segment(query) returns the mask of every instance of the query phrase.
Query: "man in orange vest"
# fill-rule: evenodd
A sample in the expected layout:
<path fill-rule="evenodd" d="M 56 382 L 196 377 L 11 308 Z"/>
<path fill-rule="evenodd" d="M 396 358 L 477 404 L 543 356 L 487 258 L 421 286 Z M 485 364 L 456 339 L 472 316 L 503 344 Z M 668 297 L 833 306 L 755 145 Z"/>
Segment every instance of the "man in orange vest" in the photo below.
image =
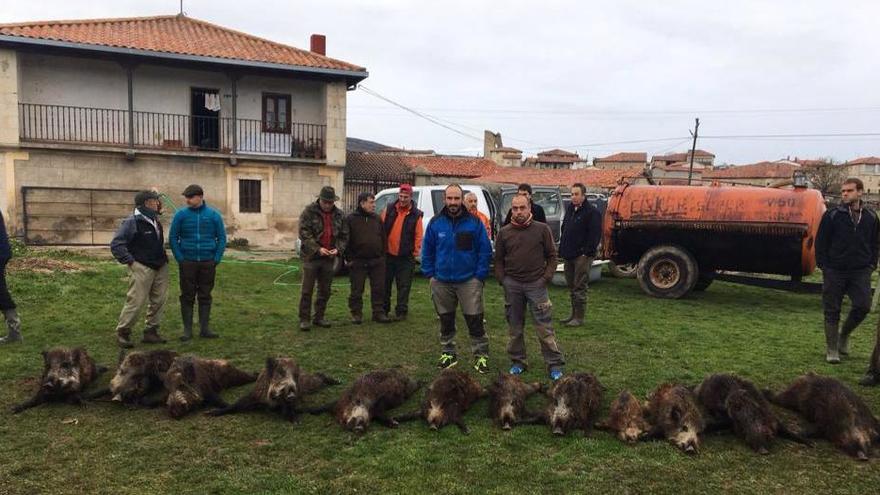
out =
<path fill-rule="evenodd" d="M 479 211 L 477 207 L 478 203 L 478 198 L 476 194 L 472 192 L 469 192 L 465 194 L 464 200 L 469 213 L 475 216 L 479 219 L 486 229 L 487 235 L 489 239 L 493 239 L 492 232 L 492 227 L 489 218 L 483 213 Z"/>
<path fill-rule="evenodd" d="M 408 312 L 408 303 L 416 257 L 420 255 L 423 233 L 423 227 L 422 222 L 423 212 L 416 207 L 415 203 L 412 199 L 413 189 L 410 184 L 405 183 L 400 185 L 397 201 L 388 205 L 381 215 L 387 237 L 385 285 L 384 302 L 383 309 L 387 315 L 391 310 L 391 287 L 396 284 L 397 290 L 397 299 L 395 309 L 396 320 L 405 320 Z"/>

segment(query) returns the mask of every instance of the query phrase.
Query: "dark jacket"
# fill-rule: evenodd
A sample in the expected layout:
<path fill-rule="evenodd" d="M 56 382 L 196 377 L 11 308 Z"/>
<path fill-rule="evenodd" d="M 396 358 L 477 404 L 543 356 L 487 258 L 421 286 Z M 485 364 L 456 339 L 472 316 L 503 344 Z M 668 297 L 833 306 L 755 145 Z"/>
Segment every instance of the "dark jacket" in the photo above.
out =
<path fill-rule="evenodd" d="M 591 204 L 585 200 L 577 211 L 572 203 L 568 205 L 562 225 L 559 252 L 560 258 L 567 260 L 575 259 L 582 255 L 592 257 L 596 255 L 597 247 L 601 239 L 602 219 L 598 210 Z"/>
<path fill-rule="evenodd" d="M 416 245 L 417 239 L 419 243 L 421 240 L 417 234 L 417 230 L 422 220 L 423 212 L 415 206 L 415 202 L 410 200 L 411 203 L 409 212 L 404 219 L 399 238 L 391 240 L 392 246 L 386 246 L 394 250 L 394 243 L 397 243 L 397 256 L 411 257 L 414 253 L 418 253 L 422 247 Z M 384 215 L 384 227 L 386 235 L 390 234 L 399 214 L 397 207 L 399 200 L 387 205 Z"/>
<path fill-rule="evenodd" d="M 546 217 L 544 209 L 539 205 L 535 203 L 530 201 L 531 205 L 530 209 L 533 216 L 533 221 L 537 221 L 542 223 L 546 223 Z M 503 222 L 502 226 L 508 225 L 511 221 L 512 215 L 512 211 L 513 210 L 509 209 Z"/>
<path fill-rule="evenodd" d="M 842 204 L 826 211 L 821 220 L 816 239 L 816 255 L 817 265 L 823 269 L 828 268 L 838 270 L 876 269 L 880 247 L 880 225 L 877 213 L 862 203 L 862 215 L 858 225 L 854 224 L 848 206 Z"/>
<path fill-rule="evenodd" d="M 225 228 L 222 217 L 218 211 L 204 203 L 198 208 L 185 207 L 177 211 L 173 218 L 169 233 L 169 241 L 174 257 L 178 262 L 187 261 L 213 261 L 218 264 L 221 260 L 227 243 Z"/>
<path fill-rule="evenodd" d="M 148 267 L 157 270 L 169 262 L 164 247 L 164 235 L 162 226 L 158 219 L 153 222 L 137 208 L 134 213 L 124 220 L 116 232 L 111 242 L 111 252 L 118 262 L 128 265 L 135 261 Z"/>
<path fill-rule="evenodd" d="M 482 281 L 488 276 L 489 266 L 492 253 L 492 248 L 485 227 L 479 219 L 467 212 L 462 204 L 462 213 L 457 217 L 450 216 L 446 207 L 430 221 L 424 236 L 422 251 L 422 272 L 427 277 L 432 277 L 442 282 L 456 283 L 463 282 L 475 277 Z"/>
<path fill-rule="evenodd" d="M 304 208 L 299 220 L 299 237 L 301 241 L 301 258 L 307 261 L 319 258 L 320 239 L 324 229 L 322 211 L 317 200 Z M 334 206 L 332 213 L 332 232 L 331 243 L 341 254 L 345 252 L 348 239 L 348 228 L 343 213 L 338 207 Z"/>
<path fill-rule="evenodd" d="M 12 252 L 2 212 L 0 212 L 0 264 L 5 264 L 10 260 L 12 256 Z"/>
<path fill-rule="evenodd" d="M 383 224 L 379 216 L 374 213 L 370 213 L 359 207 L 345 218 L 349 234 L 349 238 L 344 258 L 351 260 L 360 259 L 373 259 L 383 257 L 385 253 L 386 238 Z"/>

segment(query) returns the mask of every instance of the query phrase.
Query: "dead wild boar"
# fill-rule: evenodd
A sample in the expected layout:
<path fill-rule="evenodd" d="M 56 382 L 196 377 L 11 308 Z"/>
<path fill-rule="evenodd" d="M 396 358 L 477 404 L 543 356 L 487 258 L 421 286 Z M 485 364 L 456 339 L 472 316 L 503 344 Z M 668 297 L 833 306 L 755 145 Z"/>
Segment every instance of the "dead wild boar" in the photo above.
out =
<path fill-rule="evenodd" d="M 164 391 L 164 378 L 165 374 L 178 354 L 170 350 L 153 350 L 151 351 L 137 351 L 120 355 L 120 362 L 115 374 L 110 383 L 109 387 L 91 394 L 90 398 L 95 398 L 103 396 L 111 396 L 113 401 L 127 404 L 140 405 L 146 396 Z"/>
<path fill-rule="evenodd" d="M 479 399 L 486 396 L 486 391 L 477 380 L 464 371 L 451 369 L 444 369 L 435 379 L 428 388 L 425 399 L 421 406 L 420 412 L 404 415 L 394 419 L 398 421 L 405 421 L 418 418 L 424 419 L 432 430 L 438 430 L 449 424 L 455 424 L 466 435 L 469 431 L 463 419 L 464 413 Z"/>
<path fill-rule="evenodd" d="M 297 422 L 303 397 L 316 392 L 326 386 L 339 384 L 339 381 L 321 373 L 308 373 L 302 370 L 294 359 L 283 357 L 268 357 L 264 368 L 259 375 L 251 392 L 230 406 L 213 410 L 206 414 L 213 416 L 218 416 L 258 409 L 277 410 L 287 419 L 292 422 Z"/>
<path fill-rule="evenodd" d="M 572 373 L 564 376 L 554 383 L 548 393 L 549 403 L 541 419 L 549 425 L 553 434 L 562 436 L 575 429 L 581 429 L 586 437 L 591 433 L 595 417 L 601 407 L 603 387 L 595 376 L 589 373 Z"/>
<path fill-rule="evenodd" d="M 621 441 L 629 443 L 637 442 L 649 434 L 651 429 L 646 417 L 646 407 L 634 395 L 627 390 L 623 390 L 612 403 L 607 420 L 596 424 L 596 429 L 615 432 Z"/>
<path fill-rule="evenodd" d="M 540 382 L 526 383 L 518 376 L 505 373 L 500 373 L 489 389 L 489 414 L 495 424 L 505 430 L 509 430 L 518 423 L 531 421 L 537 415 L 526 410 L 526 400 L 535 393 L 543 390 L 543 386 Z"/>
<path fill-rule="evenodd" d="M 807 419 L 813 426 L 810 436 L 825 438 L 842 451 L 859 460 L 868 461 L 872 445 L 880 440 L 880 423 L 862 399 L 843 383 L 833 378 L 809 373 L 796 379 L 787 389 L 776 395 L 768 392 L 768 395 L 774 403 L 799 413 Z"/>
<path fill-rule="evenodd" d="M 44 367 L 40 381 L 40 387 L 31 399 L 20 404 L 13 406 L 12 412 L 16 414 L 29 408 L 48 402 L 67 402 L 73 404 L 81 404 L 83 391 L 106 369 L 98 366 L 85 349 L 78 348 L 55 348 L 42 352 Z"/>
<path fill-rule="evenodd" d="M 194 409 L 206 404 L 222 407 L 228 406 L 219 395 L 225 389 L 256 381 L 256 374 L 245 372 L 232 365 L 225 360 L 217 359 L 205 359 L 192 356 L 175 358 L 165 375 L 164 384 L 167 394 L 165 401 L 169 414 L 173 418 L 178 419 Z"/>
<path fill-rule="evenodd" d="M 342 395 L 337 401 L 317 408 L 306 409 L 311 414 L 332 411 L 338 424 L 347 430 L 357 433 L 364 433 L 373 419 L 386 427 L 397 427 L 397 421 L 386 416 L 387 411 L 401 405 L 419 388 L 419 384 L 414 380 L 406 376 L 397 368 L 373 371 L 360 376 Z"/>
<path fill-rule="evenodd" d="M 767 454 L 774 440 L 778 436 L 809 445 L 807 441 L 792 431 L 776 416 L 767 400 L 759 390 L 750 381 L 728 374 L 715 374 L 706 378 L 695 390 L 696 397 L 706 410 L 708 427 L 714 429 L 729 428 L 753 450 L 761 454 Z"/>
<path fill-rule="evenodd" d="M 693 391 L 684 386 L 667 383 L 661 385 L 651 394 L 648 404 L 648 417 L 653 429 L 648 436 L 665 438 L 674 444 L 684 452 L 690 454 L 698 454 L 701 440 L 700 436 L 705 427 L 703 416 Z"/>

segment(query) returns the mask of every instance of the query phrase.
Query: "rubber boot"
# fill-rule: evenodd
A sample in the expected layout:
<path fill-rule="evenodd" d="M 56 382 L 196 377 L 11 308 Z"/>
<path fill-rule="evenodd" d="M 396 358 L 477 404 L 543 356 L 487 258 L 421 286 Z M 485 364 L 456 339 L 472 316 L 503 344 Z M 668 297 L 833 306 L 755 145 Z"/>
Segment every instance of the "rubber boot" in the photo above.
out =
<path fill-rule="evenodd" d="M 838 351 L 841 356 L 847 356 L 850 354 L 849 345 L 849 337 L 858 325 L 858 323 L 853 322 L 851 318 L 848 317 L 844 322 L 841 328 L 838 340 Z"/>
<path fill-rule="evenodd" d="M 123 329 L 119 328 L 121 329 L 117 329 L 117 343 L 119 347 L 124 349 L 133 348 L 134 344 L 131 342 L 130 337 L 131 332 L 130 329 Z"/>
<path fill-rule="evenodd" d="M 570 303 L 571 301 L 569 315 L 565 318 L 560 320 L 561 325 L 562 324 L 566 324 L 570 322 L 575 316 L 574 310 L 576 303 L 573 297 L 570 297 Z"/>
<path fill-rule="evenodd" d="M 158 326 L 152 326 L 154 327 L 149 327 L 144 330 L 143 338 L 141 342 L 145 344 L 165 344 L 167 341 L 161 337 L 158 331 Z"/>
<path fill-rule="evenodd" d="M 183 328 L 183 334 L 180 338 L 181 341 L 188 341 L 192 339 L 193 316 L 194 314 L 193 306 L 182 304 L 181 307 L 181 313 Z"/>
<path fill-rule="evenodd" d="M 200 337 L 205 338 L 217 338 L 220 336 L 212 332 L 209 327 L 210 318 L 211 306 L 210 304 L 199 304 L 199 317 L 200 333 Z"/>
<path fill-rule="evenodd" d="M 4 310 L 3 312 L 8 330 L 8 334 L 4 337 L 0 337 L 0 344 L 19 342 L 23 341 L 20 331 L 21 322 L 19 317 L 17 314 L 16 309 L 12 309 Z"/>
<path fill-rule="evenodd" d="M 825 325 L 826 349 L 826 362 L 833 364 L 839 364 L 840 360 L 838 346 L 839 341 L 838 326 L 836 323 L 832 323 L 826 322 Z"/>
<path fill-rule="evenodd" d="M 580 327 L 583 323 L 585 311 L 585 303 L 581 302 L 574 302 L 573 300 L 572 306 L 573 318 L 564 325 L 567 327 Z"/>

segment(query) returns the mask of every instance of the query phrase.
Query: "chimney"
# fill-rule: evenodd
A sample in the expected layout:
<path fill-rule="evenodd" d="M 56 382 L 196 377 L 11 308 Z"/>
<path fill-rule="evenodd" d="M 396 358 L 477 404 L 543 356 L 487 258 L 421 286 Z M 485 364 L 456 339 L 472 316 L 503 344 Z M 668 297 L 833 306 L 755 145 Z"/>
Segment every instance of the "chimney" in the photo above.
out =
<path fill-rule="evenodd" d="M 310 51 L 317 54 L 324 56 L 326 55 L 326 36 L 321 34 L 312 34 L 310 38 Z"/>

